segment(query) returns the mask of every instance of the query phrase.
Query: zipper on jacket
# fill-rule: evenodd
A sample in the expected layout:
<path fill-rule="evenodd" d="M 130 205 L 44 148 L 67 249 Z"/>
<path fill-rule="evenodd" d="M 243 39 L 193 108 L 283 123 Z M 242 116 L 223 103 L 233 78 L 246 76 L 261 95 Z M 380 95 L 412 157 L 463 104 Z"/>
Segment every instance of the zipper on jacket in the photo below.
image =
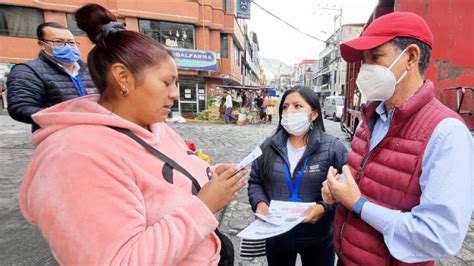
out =
<path fill-rule="evenodd" d="M 364 158 L 362 162 L 360 168 L 359 166 L 357 173 L 356 180 L 358 183 L 362 175 L 363 170 L 372 152 L 369 152 Z M 350 213 L 348 213 L 344 219 L 343 224 L 342 222 L 341 228 L 339 233 L 340 251 L 342 255 L 342 243 L 343 231 L 349 217 Z M 349 212 L 351 211 L 350 209 Z"/>
<path fill-rule="evenodd" d="M 280 150 L 281 149 L 272 143 L 270 143 L 271 147 L 272 145 L 273 147 L 277 153 L 277 155 L 281 157 L 282 161 L 286 163 L 289 167 L 290 164 L 289 163 L 289 158 L 287 161 L 287 159 L 284 155 L 284 153 Z M 289 178 L 293 179 L 293 173 L 291 173 L 291 177 Z"/>
<path fill-rule="evenodd" d="M 314 152 L 313 152 L 310 154 L 309 152 L 305 151 L 303 155 L 298 162 L 293 172 L 290 172 L 290 179 L 293 180 L 294 180 L 294 173 L 299 171 L 299 166 L 300 168 L 303 162 L 304 162 L 305 158 L 310 158 L 308 162 L 310 163 L 311 161 L 310 159 Z M 285 157 L 283 152 L 277 147 L 271 143 L 271 144 L 277 152 L 277 153 L 288 166 L 290 166 L 289 160 L 288 157 L 288 151 L 286 156 L 287 157 Z"/>
<path fill-rule="evenodd" d="M 370 151 L 366 155 L 363 159 L 361 164 L 358 169 L 356 179 L 358 185 L 362 175 L 362 173 L 367 163 L 371 156 L 384 141 L 387 138 L 388 134 L 392 128 L 392 124 L 390 124 L 389 131 L 388 129 L 387 133 L 381 141 Z M 341 226 L 339 237 L 340 247 L 340 251 L 342 255 L 342 240 L 343 232 L 345 225 L 347 222 L 350 213 L 348 213 L 345 218 Z M 370 148 L 370 140 L 372 132 L 370 132 L 369 137 L 369 150 Z M 392 119 L 394 117 L 396 110 L 396 106 L 393 114 Z M 348 211 L 351 212 L 351 210 Z"/>
<path fill-rule="evenodd" d="M 359 167 L 357 172 L 356 181 L 360 181 L 361 177 L 362 177 L 362 173 L 368 160 L 371 156 L 369 156 L 373 153 L 371 152 L 369 152 L 364 158 L 362 162 L 360 167 Z M 374 149 L 375 151 L 375 148 Z"/>

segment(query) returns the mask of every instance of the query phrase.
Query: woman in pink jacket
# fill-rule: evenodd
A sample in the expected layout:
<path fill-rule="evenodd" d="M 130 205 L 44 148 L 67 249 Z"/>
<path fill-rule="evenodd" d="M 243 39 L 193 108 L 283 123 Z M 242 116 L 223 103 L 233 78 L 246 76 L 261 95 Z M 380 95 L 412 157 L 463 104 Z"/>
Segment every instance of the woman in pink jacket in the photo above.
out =
<path fill-rule="evenodd" d="M 126 30 L 124 24 L 117 23 L 114 15 L 99 5 L 91 4 L 83 7 L 77 11 L 76 18 L 78 25 L 96 45 L 91 51 L 88 58 L 90 72 L 96 86 L 100 91 L 100 96 L 87 96 L 59 104 L 36 114 L 33 119 L 41 128 L 34 133 L 33 138 L 36 148 L 32 159 L 26 171 L 20 194 L 21 210 L 28 221 L 37 226 L 49 243 L 53 254 L 60 264 L 215 265 L 219 262 L 220 241 L 214 231 L 219 226 L 214 214 L 228 204 L 245 184 L 242 178 L 246 171 L 237 172 L 231 165 L 221 165 L 212 169 L 203 161 L 191 153 L 182 139 L 164 122 L 179 94 L 176 87 L 177 71 L 172 55 L 164 46 L 143 34 Z M 172 164 L 164 162 L 130 137 L 116 130 L 118 128 L 130 132 L 168 157 L 186 171 L 179 171 Z M 202 189 L 198 191 L 186 173 L 195 178 Z"/>

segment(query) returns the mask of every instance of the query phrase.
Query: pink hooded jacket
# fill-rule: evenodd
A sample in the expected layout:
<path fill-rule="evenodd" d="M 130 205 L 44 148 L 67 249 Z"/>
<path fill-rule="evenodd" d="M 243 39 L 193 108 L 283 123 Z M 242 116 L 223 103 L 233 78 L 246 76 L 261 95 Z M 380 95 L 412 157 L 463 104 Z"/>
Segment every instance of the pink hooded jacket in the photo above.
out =
<path fill-rule="evenodd" d="M 130 138 L 107 127 L 112 126 L 127 128 L 185 168 L 203 185 L 208 181 L 209 166 L 196 156 L 187 154 L 188 149 L 183 140 L 169 127 L 164 123 L 153 124 L 148 131 L 135 124 L 121 118 L 97 104 L 97 96 L 87 96 L 62 103 L 35 114 L 32 119 L 42 128 L 34 132 L 33 139 L 36 148 L 25 174 L 20 193 L 20 208 L 27 221 L 37 226 L 49 243 L 54 256 L 60 264 L 203 265 L 216 265 L 219 260 L 220 241 L 213 232 L 218 225 L 216 218 L 200 199 L 191 194 L 191 181 L 177 170 L 173 171 L 173 183 L 167 183 L 162 174 L 163 162 Z"/>

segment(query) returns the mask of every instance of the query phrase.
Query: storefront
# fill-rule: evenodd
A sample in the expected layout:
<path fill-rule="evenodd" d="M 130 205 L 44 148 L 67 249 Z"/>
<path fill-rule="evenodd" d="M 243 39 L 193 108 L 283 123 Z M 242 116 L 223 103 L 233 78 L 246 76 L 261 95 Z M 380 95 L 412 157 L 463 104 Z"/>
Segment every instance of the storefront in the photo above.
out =
<path fill-rule="evenodd" d="M 105 1 L 104 5 L 114 13 L 122 21 L 126 22 L 129 30 L 140 32 L 152 38 L 174 51 L 179 77 L 177 83 L 180 93 L 179 99 L 173 108 L 174 112 L 187 117 L 191 117 L 207 109 L 207 105 L 214 100 L 213 96 L 217 96 L 221 90 L 219 85 L 240 85 L 242 81 L 242 51 L 245 47 L 244 25 L 236 20 L 235 10 L 232 6 L 235 1 L 177 1 L 178 3 L 171 1 L 157 5 L 147 1 L 135 1 L 139 4 L 132 4 L 127 1 Z M 21 63 L 36 58 L 38 52 L 36 36 L 36 28 L 38 24 L 47 21 L 53 21 L 67 26 L 81 44 L 80 48 L 83 61 L 94 46 L 77 26 L 74 17 L 74 6 L 82 5 L 81 1 L 71 1 L 70 5 L 47 4 L 40 1 L 30 1 L 12 0 L 0 5 L 0 42 L 5 44 L 6 49 L 0 49 L 0 63 Z M 0 66 L 0 80 L 3 74 Z M 242 7 L 241 11 L 249 10 Z"/>
<path fill-rule="evenodd" d="M 191 24 L 172 22 L 143 19 L 139 19 L 139 31 L 147 35 L 164 44 L 173 51 L 177 67 L 180 71 L 177 83 L 180 95 L 179 99 L 172 108 L 173 115 L 179 115 L 190 118 L 194 116 L 196 113 L 201 112 L 206 109 L 207 95 L 207 81 L 205 76 L 200 76 L 199 73 L 203 71 L 217 71 L 217 53 L 209 51 L 195 50 L 195 26 Z"/>
<path fill-rule="evenodd" d="M 184 117 L 191 118 L 197 113 L 204 111 L 206 109 L 207 101 L 207 79 L 206 77 L 186 75 L 180 74 L 177 83 L 180 95 L 178 102 L 173 107 L 173 112 L 178 114 Z M 199 71 L 197 73 L 217 70 L 217 61 L 216 52 L 184 49 L 175 49 L 173 51 L 178 69 Z"/>
<path fill-rule="evenodd" d="M 189 118 L 194 117 L 195 114 L 201 112 L 206 109 L 207 97 L 207 90 L 206 81 L 203 77 L 187 76 L 182 75 L 178 77 L 177 85 L 180 93 L 179 100 L 175 104 L 172 109 L 173 113 Z"/>

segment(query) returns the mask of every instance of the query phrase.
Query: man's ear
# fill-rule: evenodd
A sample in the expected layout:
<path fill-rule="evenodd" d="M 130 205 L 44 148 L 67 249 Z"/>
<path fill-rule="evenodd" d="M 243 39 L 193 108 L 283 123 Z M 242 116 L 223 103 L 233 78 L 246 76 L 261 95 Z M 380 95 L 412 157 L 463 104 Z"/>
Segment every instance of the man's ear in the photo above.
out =
<path fill-rule="evenodd" d="M 46 47 L 44 46 L 46 46 L 42 41 L 38 40 L 37 43 L 41 50 L 44 51 L 46 50 Z"/>
<path fill-rule="evenodd" d="M 421 55 L 421 49 L 416 44 L 412 44 L 407 47 L 406 52 L 409 56 L 407 64 L 407 70 L 409 71 L 415 68 L 418 68 L 419 63 Z"/>

